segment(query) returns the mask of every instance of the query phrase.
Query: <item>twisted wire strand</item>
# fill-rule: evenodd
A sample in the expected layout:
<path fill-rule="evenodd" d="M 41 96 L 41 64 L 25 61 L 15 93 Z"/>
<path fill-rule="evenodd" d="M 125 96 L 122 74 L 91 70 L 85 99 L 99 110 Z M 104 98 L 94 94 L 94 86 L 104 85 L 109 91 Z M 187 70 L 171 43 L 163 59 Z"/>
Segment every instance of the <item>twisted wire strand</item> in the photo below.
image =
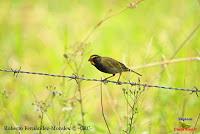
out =
<path fill-rule="evenodd" d="M 24 74 L 40 75 L 44 76 L 59 77 L 71 79 L 75 79 L 75 80 L 77 79 L 85 81 L 93 81 L 107 83 L 111 83 L 119 85 L 124 85 L 139 86 L 152 88 L 156 88 L 172 90 L 186 91 L 194 93 L 195 92 L 198 97 L 198 94 L 196 93 L 200 92 L 197 87 L 189 88 L 182 88 L 166 86 L 158 85 L 147 84 L 134 82 L 128 81 L 130 82 L 121 82 L 109 80 L 105 80 L 90 78 L 81 77 L 76 75 L 70 75 L 72 76 L 67 75 L 53 74 L 39 72 L 35 72 L 25 71 L 21 70 L 21 66 L 20 69 L 16 70 L 10 69 L 0 69 L 1 72 L 11 72 L 15 74 L 13 75 L 17 77 L 19 73 Z"/>

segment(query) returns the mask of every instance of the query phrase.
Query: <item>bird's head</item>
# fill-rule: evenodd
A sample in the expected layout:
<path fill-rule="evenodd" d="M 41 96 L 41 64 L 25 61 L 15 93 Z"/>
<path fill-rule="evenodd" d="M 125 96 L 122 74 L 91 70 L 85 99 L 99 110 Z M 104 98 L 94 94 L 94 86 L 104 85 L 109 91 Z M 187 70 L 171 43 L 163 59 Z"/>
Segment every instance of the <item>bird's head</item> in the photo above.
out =
<path fill-rule="evenodd" d="M 91 55 L 89 59 L 88 60 L 92 65 L 96 65 L 94 64 L 101 59 L 101 56 L 97 55 Z"/>

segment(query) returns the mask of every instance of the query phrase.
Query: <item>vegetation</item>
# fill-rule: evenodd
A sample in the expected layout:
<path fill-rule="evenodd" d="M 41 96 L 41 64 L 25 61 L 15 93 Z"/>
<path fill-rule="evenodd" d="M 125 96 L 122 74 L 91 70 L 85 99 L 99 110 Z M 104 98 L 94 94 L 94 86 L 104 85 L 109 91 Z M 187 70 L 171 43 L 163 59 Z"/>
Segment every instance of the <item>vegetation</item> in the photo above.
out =
<path fill-rule="evenodd" d="M 87 78 L 102 79 L 110 75 L 100 72 L 87 61 L 91 54 L 96 54 L 113 58 L 124 63 L 132 69 L 143 74 L 140 79 L 133 73 L 125 73 L 121 76 L 120 81 L 128 81 L 173 87 L 187 88 L 194 89 L 193 86 L 200 90 L 200 37 L 200 32 L 199 28 L 200 24 L 200 0 L 172 0 L 164 1 L 140 0 L 135 3 L 133 1 L 101 0 L 90 1 L 84 0 L 76 0 L 72 1 L 66 0 L 57 1 L 49 0 L 41 0 L 37 1 L 31 0 L 0 0 L 0 69 L 19 69 L 27 71 L 49 73 L 54 74 L 79 76 Z M 19 74 L 15 74 L 15 77 L 9 73 L 4 72 L 0 72 L 0 133 L 20 133 L 24 134 L 35 133 L 41 134 L 68 133 L 100 134 L 109 133 L 141 134 L 160 133 L 162 134 L 179 133 L 178 128 L 197 128 L 189 133 L 200 133 L 199 110 L 200 102 L 199 95 L 195 93 L 173 90 L 169 90 L 139 86 L 90 81 L 85 81 L 78 79 L 72 79 L 34 75 Z M 29 130 L 35 127 L 51 127 L 51 130 Z M 4 130 L 10 126 L 18 130 Z M 117 81 L 118 77 L 117 75 L 110 80 Z M 63 131 L 58 129 L 64 127 L 68 127 Z M 184 122 L 179 119 L 185 118 Z"/>

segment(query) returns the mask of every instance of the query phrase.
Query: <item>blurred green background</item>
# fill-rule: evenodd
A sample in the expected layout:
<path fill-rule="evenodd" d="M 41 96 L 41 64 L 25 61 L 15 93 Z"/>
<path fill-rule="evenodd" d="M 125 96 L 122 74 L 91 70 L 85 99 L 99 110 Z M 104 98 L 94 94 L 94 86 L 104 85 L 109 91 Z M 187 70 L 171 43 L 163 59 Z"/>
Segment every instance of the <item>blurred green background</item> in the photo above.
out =
<path fill-rule="evenodd" d="M 146 0 L 139 4 L 137 8 L 124 10 L 123 12 L 114 16 L 107 20 L 98 27 L 90 34 L 92 30 L 98 22 L 108 16 L 119 12 L 126 7 L 132 1 L 124 0 L 97 0 L 93 1 L 83 0 L 62 0 L 58 1 L 52 0 L 0 0 L 0 68 L 4 69 L 11 68 L 17 69 L 20 67 L 24 70 L 29 71 L 71 75 L 74 73 L 84 77 L 100 79 L 109 76 L 98 71 L 88 62 L 89 55 L 97 54 L 114 58 L 124 63 L 129 67 L 133 69 L 146 64 L 167 60 L 172 56 L 180 45 L 200 22 L 200 4 L 198 0 L 176 0 L 160 1 Z M 51 125 L 62 126 L 77 125 L 82 123 L 79 99 L 78 84 L 73 80 L 42 76 L 19 74 L 17 78 L 12 76 L 14 74 L 0 72 L 0 123 L 1 133 L 18 133 L 18 131 L 4 131 L 4 125 L 19 126 L 38 126 L 41 122 L 41 109 L 44 110 L 43 119 L 43 124 L 48 126 Z M 139 98 L 137 106 L 138 112 L 135 116 L 134 129 L 133 133 L 141 134 L 173 133 L 177 133 L 173 128 L 180 128 L 178 118 L 181 117 L 187 117 L 192 118 L 192 121 L 184 121 L 188 124 L 194 127 L 197 117 L 200 112 L 200 99 L 194 94 L 187 92 L 148 88 Z M 140 82 L 145 83 L 178 87 L 191 88 L 195 86 L 200 88 L 200 64 L 199 60 L 190 60 L 183 62 L 153 67 L 139 68 L 135 70 L 143 74 Z M 122 133 L 126 126 L 127 105 L 121 88 L 136 88 L 122 85 L 103 84 L 103 98 L 104 110 L 110 128 L 112 133 Z M 100 83 L 95 82 L 81 81 L 80 86 L 82 93 L 82 104 L 84 113 L 85 125 L 89 126 L 93 129 L 85 132 L 89 134 L 101 134 L 107 133 L 106 126 L 101 113 L 100 96 Z M 174 59 L 179 58 L 200 57 L 200 31 L 197 31 L 178 53 Z M 137 75 L 130 73 L 123 73 L 121 81 L 137 81 Z M 44 131 L 41 133 L 63 133 L 58 131 Z M 80 42 L 86 38 L 88 34 L 92 35 L 84 42 Z M 198 132 L 200 128 L 200 122 L 198 122 L 196 128 Z M 21 133 L 32 133 L 35 131 L 21 131 Z M 66 131 L 64 133 L 79 133 L 75 131 Z M 118 80 L 116 75 L 112 80 Z"/>

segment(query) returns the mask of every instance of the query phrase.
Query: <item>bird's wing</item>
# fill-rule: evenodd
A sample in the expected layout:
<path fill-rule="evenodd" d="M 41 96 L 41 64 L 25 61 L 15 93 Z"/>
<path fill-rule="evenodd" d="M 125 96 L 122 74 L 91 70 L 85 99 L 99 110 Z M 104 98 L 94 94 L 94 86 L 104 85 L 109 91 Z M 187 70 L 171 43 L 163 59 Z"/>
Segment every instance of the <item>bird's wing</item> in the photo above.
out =
<path fill-rule="evenodd" d="M 114 59 L 107 57 L 102 57 L 101 61 L 101 65 L 102 64 L 107 67 L 110 68 L 112 68 L 116 66 L 116 61 Z"/>
<path fill-rule="evenodd" d="M 116 73 L 118 73 L 126 70 L 127 68 L 124 64 L 116 60 L 109 57 L 105 57 L 101 59 L 101 63 L 112 71 Z"/>
<path fill-rule="evenodd" d="M 120 66 L 123 71 L 129 71 L 130 69 L 126 67 L 123 63 L 119 62 Z"/>

